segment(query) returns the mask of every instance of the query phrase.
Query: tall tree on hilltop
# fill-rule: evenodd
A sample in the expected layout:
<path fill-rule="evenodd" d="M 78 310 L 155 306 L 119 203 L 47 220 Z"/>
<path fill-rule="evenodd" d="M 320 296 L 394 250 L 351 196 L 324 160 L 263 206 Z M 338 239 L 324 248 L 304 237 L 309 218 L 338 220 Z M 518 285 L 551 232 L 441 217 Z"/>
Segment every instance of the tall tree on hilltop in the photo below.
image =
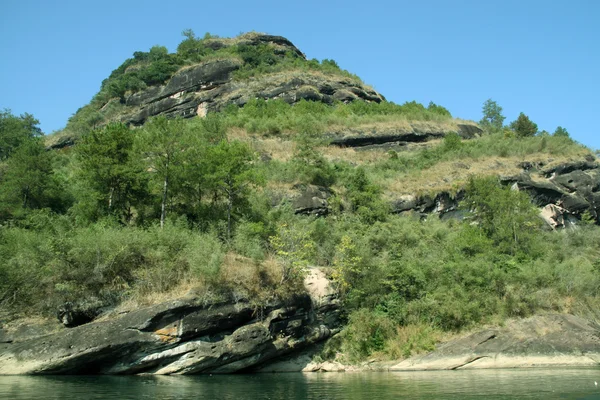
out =
<path fill-rule="evenodd" d="M 570 137 L 569 132 L 564 128 L 560 126 L 558 126 L 554 132 L 553 135 L 559 137 Z"/>
<path fill-rule="evenodd" d="M 521 112 L 518 117 L 515 121 L 511 122 L 510 128 L 515 131 L 517 137 L 528 137 L 533 136 L 537 133 L 538 129 L 537 124 L 531 121 L 528 116 Z"/>
<path fill-rule="evenodd" d="M 505 118 L 502 114 L 502 107 L 497 104 L 498 103 L 492 100 L 493 99 L 489 99 L 484 102 L 482 109 L 483 117 L 480 123 L 483 126 L 494 130 L 498 130 L 502 129 Z"/>

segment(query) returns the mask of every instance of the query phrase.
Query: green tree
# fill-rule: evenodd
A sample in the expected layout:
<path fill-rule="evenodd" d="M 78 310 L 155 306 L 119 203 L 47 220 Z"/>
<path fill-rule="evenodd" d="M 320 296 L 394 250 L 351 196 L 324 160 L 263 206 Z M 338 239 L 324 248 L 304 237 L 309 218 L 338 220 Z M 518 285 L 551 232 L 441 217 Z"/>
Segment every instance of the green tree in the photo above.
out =
<path fill-rule="evenodd" d="M 505 118 L 502 114 L 502 107 L 497 104 L 498 103 L 492 100 L 493 99 L 489 99 L 484 102 L 482 109 L 483 117 L 480 123 L 484 127 L 493 129 L 494 130 L 498 130 L 502 129 Z"/>
<path fill-rule="evenodd" d="M 227 238 L 230 239 L 232 230 L 232 218 L 236 207 L 241 206 L 246 196 L 251 185 L 262 183 L 264 178 L 253 168 L 254 154 L 247 144 L 237 141 L 230 141 L 223 140 L 208 150 L 204 164 L 206 167 L 206 173 L 205 178 L 208 185 L 218 193 L 222 194 L 227 205 Z"/>
<path fill-rule="evenodd" d="M 53 173 L 52 166 L 52 153 L 46 151 L 41 138 L 30 138 L 14 150 L 7 162 L 5 171 L 2 177 L 0 188 L 0 202 L 3 208 L 2 213 L 4 218 L 16 214 L 20 210 L 48 207 L 51 203 L 49 191 L 55 183 L 52 178 Z"/>
<path fill-rule="evenodd" d="M 39 126 L 39 121 L 30 114 L 26 113 L 19 116 L 13 115 L 9 109 L 0 110 L 0 161 L 6 160 L 17 147 L 29 139 L 39 137 L 43 135 Z"/>
<path fill-rule="evenodd" d="M 538 129 L 537 125 L 530 120 L 528 116 L 521 112 L 518 117 L 515 121 L 511 122 L 510 127 L 516 133 L 517 137 L 528 137 L 533 136 L 537 133 Z"/>
<path fill-rule="evenodd" d="M 367 224 L 371 224 L 377 221 L 384 221 L 387 217 L 389 213 L 389 206 L 381 198 L 382 191 L 380 187 L 372 183 L 363 167 L 358 167 L 351 172 L 346 181 L 347 195 L 350 202 L 350 209 L 354 212 Z"/>
<path fill-rule="evenodd" d="M 314 138 L 307 134 L 296 135 L 295 141 L 296 141 L 295 151 L 292 160 L 293 165 L 298 177 L 302 182 L 329 187 L 335 183 L 335 172 L 330 162 L 315 148 L 324 143 L 319 139 Z"/>
<path fill-rule="evenodd" d="M 541 222 L 537 210 L 531 202 L 529 196 L 525 193 L 501 186 L 495 178 L 471 178 L 467 186 L 464 204 L 475 215 L 480 227 L 486 235 L 494 241 L 500 251 L 514 256 L 518 253 L 527 254 L 534 240 L 535 233 Z"/>
<path fill-rule="evenodd" d="M 277 234 L 269 237 L 269 244 L 280 261 L 281 271 L 281 277 L 280 284 L 291 281 L 296 281 L 304 276 L 305 272 L 310 260 L 313 256 L 315 251 L 315 243 L 310 236 L 309 232 L 301 226 L 290 221 L 291 222 L 281 223 L 277 226 Z"/>
<path fill-rule="evenodd" d="M 161 228 L 164 227 L 169 199 L 173 188 L 180 183 L 182 171 L 189 156 L 190 142 L 189 130 L 182 119 L 171 119 L 162 116 L 151 119 L 141 130 L 138 136 L 137 147 L 147 162 L 149 168 L 160 183 L 161 200 L 160 223 Z"/>
<path fill-rule="evenodd" d="M 194 59 L 197 59 L 208 53 L 210 49 L 205 46 L 202 39 L 199 39 L 191 29 L 185 29 L 181 34 L 186 38 L 177 46 L 177 54 Z"/>
<path fill-rule="evenodd" d="M 442 106 L 438 105 L 431 101 L 428 106 L 427 109 L 432 112 L 434 113 L 442 116 L 451 118 L 452 117 L 450 112 L 449 111 L 449 110 Z"/>
<path fill-rule="evenodd" d="M 554 132 L 553 135 L 559 137 L 570 137 L 569 132 L 564 128 L 560 126 L 558 126 Z"/>
<path fill-rule="evenodd" d="M 106 213 L 119 213 L 128 221 L 131 216 L 130 208 L 138 199 L 145 197 L 146 182 L 143 176 L 141 166 L 132 155 L 134 140 L 133 132 L 125 125 L 118 123 L 112 123 L 100 130 L 94 130 L 83 136 L 75 149 L 79 165 L 79 177 L 84 181 L 87 188 L 94 192 L 98 202 L 97 207 L 101 214 Z"/>

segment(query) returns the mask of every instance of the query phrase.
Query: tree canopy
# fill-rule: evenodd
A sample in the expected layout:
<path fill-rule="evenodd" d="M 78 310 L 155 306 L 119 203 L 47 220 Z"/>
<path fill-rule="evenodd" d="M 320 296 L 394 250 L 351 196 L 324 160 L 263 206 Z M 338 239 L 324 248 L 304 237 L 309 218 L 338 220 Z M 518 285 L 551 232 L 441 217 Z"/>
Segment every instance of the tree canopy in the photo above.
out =
<path fill-rule="evenodd" d="M 489 99 L 484 102 L 482 109 L 483 117 L 480 124 L 486 127 L 498 130 L 502 129 L 505 118 L 502 112 L 502 107 L 498 105 L 498 103 L 491 99 Z"/>
<path fill-rule="evenodd" d="M 527 137 L 534 136 L 538 132 L 538 128 L 536 124 L 530 120 L 528 116 L 521 112 L 518 117 L 515 121 L 511 122 L 510 128 L 516 133 L 517 137 Z"/>

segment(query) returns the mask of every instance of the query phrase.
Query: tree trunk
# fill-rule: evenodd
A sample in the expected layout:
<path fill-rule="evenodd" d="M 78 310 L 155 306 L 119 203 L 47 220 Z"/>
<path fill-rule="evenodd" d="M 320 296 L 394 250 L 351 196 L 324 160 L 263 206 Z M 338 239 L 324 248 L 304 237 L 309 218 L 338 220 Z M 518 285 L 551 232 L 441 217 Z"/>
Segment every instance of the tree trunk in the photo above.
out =
<path fill-rule="evenodd" d="M 109 196 L 108 207 L 109 211 L 111 211 L 113 203 L 114 187 L 113 185 L 110 189 Z"/>
<path fill-rule="evenodd" d="M 29 195 L 29 186 L 25 188 L 23 195 L 23 202 L 22 207 L 24 210 L 27 206 L 27 205 L 29 198 L 28 193 Z"/>
<path fill-rule="evenodd" d="M 228 242 L 231 238 L 231 217 L 232 213 L 233 197 L 233 190 L 229 184 L 228 187 L 228 201 L 227 222 L 227 234 Z"/>
<path fill-rule="evenodd" d="M 164 226 L 164 224 L 166 216 L 166 206 L 168 193 L 169 163 L 169 157 L 167 157 L 166 167 L 163 188 L 163 192 L 161 208 L 161 213 L 160 224 L 161 230 Z"/>

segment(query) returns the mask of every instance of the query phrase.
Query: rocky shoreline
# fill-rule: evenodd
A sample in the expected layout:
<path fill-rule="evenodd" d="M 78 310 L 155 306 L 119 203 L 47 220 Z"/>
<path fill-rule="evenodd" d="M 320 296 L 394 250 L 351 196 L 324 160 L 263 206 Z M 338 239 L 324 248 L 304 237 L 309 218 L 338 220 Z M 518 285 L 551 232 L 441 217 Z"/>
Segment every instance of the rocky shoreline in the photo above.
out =
<path fill-rule="evenodd" d="M 410 358 L 390 367 L 391 371 L 430 370 L 484 369 L 493 368 L 513 368 L 583 366 L 596 366 L 600 364 L 600 324 L 569 314 L 550 314 L 508 321 L 504 327 L 482 330 L 441 345 L 434 351 L 426 355 Z"/>
<path fill-rule="evenodd" d="M 119 318 L 89 323 L 53 333 L 25 338 L 4 334 L 0 349 L 0 375 L 27 374 L 169 374 L 232 373 L 245 370 L 325 340 L 340 330 L 339 302 L 329 285 L 327 279 L 321 270 L 313 269 L 305 279 L 306 294 L 293 296 L 285 300 L 279 300 L 259 307 L 245 300 L 215 304 L 205 304 L 196 297 L 184 298 L 129 312 Z"/>
<path fill-rule="evenodd" d="M 43 327 L 31 325 L 27 334 L 20 336 L 0 331 L 0 375 L 81 374 L 155 374 L 159 375 L 250 372 L 295 372 L 419 371 L 506 368 L 559 367 L 572 366 L 587 367 L 600 365 L 600 324 L 570 314 L 551 314 L 508 320 L 503 326 L 483 329 L 441 344 L 433 352 L 400 361 L 370 361 L 357 365 L 348 365 L 335 361 L 318 361 L 319 344 L 339 332 L 342 327 L 338 298 L 324 273 L 318 269 L 312 269 L 305 280 L 306 294 L 294 296 L 285 301 L 277 301 L 259 308 L 247 301 L 205 304 L 195 297 L 184 298 L 129 312 L 118 318 L 87 323 L 73 328 L 63 328 L 52 333 L 45 333 Z"/>

